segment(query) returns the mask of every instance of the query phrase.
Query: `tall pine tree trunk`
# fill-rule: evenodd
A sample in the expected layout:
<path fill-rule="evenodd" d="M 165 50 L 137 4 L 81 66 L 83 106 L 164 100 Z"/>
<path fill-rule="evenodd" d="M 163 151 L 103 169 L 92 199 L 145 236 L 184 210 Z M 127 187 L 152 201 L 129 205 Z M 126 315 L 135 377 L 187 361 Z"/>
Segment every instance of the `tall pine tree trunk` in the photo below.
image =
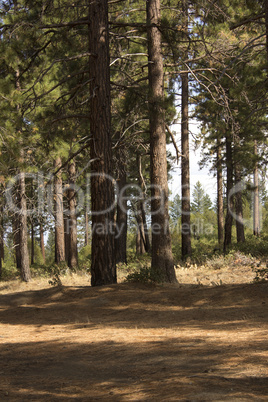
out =
<path fill-rule="evenodd" d="M 259 173 L 258 164 L 256 161 L 253 174 L 253 183 L 254 187 L 253 200 L 253 233 L 256 237 L 260 235 L 260 221 L 259 200 Z M 254 148 L 254 153 L 256 157 L 258 156 L 258 152 L 257 141 L 255 141 Z"/>
<path fill-rule="evenodd" d="M 21 265 L 20 269 L 21 273 L 21 277 L 23 281 L 27 282 L 31 280 L 30 266 L 29 263 L 28 240 L 27 217 L 27 205 L 26 198 L 25 177 L 25 173 L 21 172 L 19 176 L 19 191 L 20 207 L 20 211 L 18 216 L 19 220 L 19 245 Z"/>
<path fill-rule="evenodd" d="M 140 211 L 137 211 L 136 214 L 137 227 L 136 232 L 136 254 L 138 255 L 142 255 L 146 253 L 145 246 L 145 237 L 144 228 Z"/>
<path fill-rule="evenodd" d="M 68 265 L 71 269 L 75 269 L 78 265 L 78 261 L 77 238 L 77 227 L 76 204 L 76 192 L 74 187 L 75 183 L 75 176 L 76 172 L 75 165 L 74 161 L 69 164 L 68 170 L 69 176 L 69 181 L 71 188 L 68 192 L 69 214 L 68 224 L 69 234 L 69 246 L 68 261 Z"/>
<path fill-rule="evenodd" d="M 65 261 L 65 249 L 64 230 L 64 226 L 63 203 L 63 196 L 62 183 L 61 170 L 59 170 L 54 179 L 54 188 L 55 210 L 55 263 L 58 264 Z M 62 164 L 61 158 L 57 157 L 54 162 L 54 167 L 56 171 Z"/>
<path fill-rule="evenodd" d="M 218 244 L 221 245 L 223 244 L 224 234 L 224 219 L 223 198 L 223 185 L 222 164 L 222 158 L 220 141 L 218 141 L 217 150 L 217 207 L 218 239 Z"/>
<path fill-rule="evenodd" d="M 182 200 L 181 229 L 181 242 L 182 258 L 184 259 L 192 254 L 191 243 L 190 209 L 190 168 L 189 145 L 189 117 L 188 113 L 189 95 L 189 81 L 188 74 L 186 73 L 181 74 L 181 83 L 182 87 L 181 92 L 181 100 L 182 104 L 181 109 L 181 150 L 182 154 L 181 163 L 181 196 Z M 182 4 L 183 20 L 183 27 L 186 35 L 188 32 L 188 0 L 183 0 Z M 184 57 L 188 58 L 187 52 L 184 52 Z"/>
<path fill-rule="evenodd" d="M 145 254 L 146 251 L 145 246 L 146 243 L 145 238 L 145 233 L 142 216 L 140 207 L 140 203 L 137 204 L 137 208 L 135 211 L 135 207 L 134 205 L 133 209 L 135 216 L 137 226 L 136 227 L 136 253 L 140 255 Z"/>
<path fill-rule="evenodd" d="M 91 284 L 94 286 L 116 283 L 116 270 L 114 244 L 114 215 L 113 211 L 114 197 L 114 190 L 112 182 L 107 175 L 112 176 L 112 154 L 111 131 L 111 108 L 110 85 L 109 62 L 109 40 L 108 17 L 108 0 L 97 0 L 89 3 L 89 50 L 92 55 L 89 62 L 89 74 L 91 79 L 90 86 L 90 132 L 92 139 L 92 145 L 90 149 L 90 158 L 95 161 L 91 164 L 91 200 L 92 222 L 92 240 L 91 263 Z"/>
<path fill-rule="evenodd" d="M 150 156 L 152 195 L 151 209 L 152 217 L 152 259 L 151 266 L 153 274 L 161 280 L 167 282 L 176 282 L 169 227 L 168 198 L 167 163 L 166 154 L 166 142 L 165 123 L 163 106 L 164 100 L 164 83 L 163 60 L 161 51 L 160 14 L 160 0 L 147 0 L 146 5 L 147 16 L 148 52 L 149 94 L 149 118 L 150 140 Z"/>
<path fill-rule="evenodd" d="M 233 186 L 233 162 L 232 143 L 230 134 L 228 133 L 226 136 L 226 154 L 227 176 L 227 209 L 225 221 L 224 245 L 224 252 L 226 252 L 228 247 L 232 241 L 232 231 L 233 217 L 234 203 L 233 196 L 231 193 Z"/>
<path fill-rule="evenodd" d="M 264 0 L 265 17 L 266 34 L 266 45 L 267 59 L 267 63 L 268 61 L 268 0 Z"/>
<path fill-rule="evenodd" d="M 189 140 L 188 117 L 188 74 L 181 74 L 182 88 L 182 111 L 181 134 L 181 148 L 182 152 L 181 165 L 181 184 L 182 204 L 181 225 L 182 257 L 183 259 L 191 255 L 191 238 L 190 215 L 190 173 L 189 150 Z"/>

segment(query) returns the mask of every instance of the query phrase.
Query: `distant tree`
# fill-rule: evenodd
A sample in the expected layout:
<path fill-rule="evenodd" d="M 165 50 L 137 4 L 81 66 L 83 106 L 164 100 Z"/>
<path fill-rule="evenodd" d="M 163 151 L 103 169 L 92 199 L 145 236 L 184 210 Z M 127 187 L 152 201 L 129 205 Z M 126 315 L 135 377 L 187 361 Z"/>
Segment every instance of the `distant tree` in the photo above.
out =
<path fill-rule="evenodd" d="M 214 228 L 216 225 L 216 214 L 213 208 L 212 202 L 208 194 L 206 194 L 202 185 L 199 180 L 195 185 L 193 191 L 191 209 L 192 215 L 191 219 L 192 225 L 191 225 L 194 237 L 195 238 L 199 238 L 200 236 L 204 236 L 209 235 L 214 232 Z"/>
<path fill-rule="evenodd" d="M 212 207 L 212 203 L 210 198 L 208 194 L 206 194 L 204 189 L 200 181 L 197 181 L 197 182 L 194 187 L 193 192 L 192 198 L 191 209 L 192 212 L 196 212 L 202 214 L 207 210 L 211 209 Z"/>

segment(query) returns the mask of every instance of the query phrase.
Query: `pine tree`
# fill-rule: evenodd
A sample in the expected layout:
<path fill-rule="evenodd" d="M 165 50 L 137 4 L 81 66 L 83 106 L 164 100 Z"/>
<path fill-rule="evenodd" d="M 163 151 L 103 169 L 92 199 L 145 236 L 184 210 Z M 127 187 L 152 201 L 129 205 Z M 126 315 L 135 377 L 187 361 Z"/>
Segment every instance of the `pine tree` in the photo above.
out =
<path fill-rule="evenodd" d="M 169 229 L 167 168 L 166 153 L 166 142 L 165 125 L 163 105 L 164 96 L 163 83 L 163 61 L 161 51 L 161 34 L 159 29 L 160 17 L 160 0 L 147 0 L 148 47 L 149 95 L 149 114 L 150 136 L 150 152 L 151 174 L 152 196 L 151 210 L 152 214 L 152 273 L 161 280 L 168 282 L 176 282 L 175 272 L 171 246 L 171 241 Z"/>
<path fill-rule="evenodd" d="M 113 218 L 114 196 L 113 184 L 111 180 L 112 174 L 111 112 L 110 82 L 109 69 L 108 4 L 108 0 L 102 0 L 89 4 L 89 40 L 90 52 L 93 56 L 89 65 L 89 73 L 91 78 L 90 89 L 90 131 L 92 138 L 92 144 L 90 150 L 90 156 L 93 161 L 91 167 L 91 194 L 92 228 L 91 281 L 92 286 L 111 284 L 116 282 L 116 272 L 114 246 L 114 223 Z"/>

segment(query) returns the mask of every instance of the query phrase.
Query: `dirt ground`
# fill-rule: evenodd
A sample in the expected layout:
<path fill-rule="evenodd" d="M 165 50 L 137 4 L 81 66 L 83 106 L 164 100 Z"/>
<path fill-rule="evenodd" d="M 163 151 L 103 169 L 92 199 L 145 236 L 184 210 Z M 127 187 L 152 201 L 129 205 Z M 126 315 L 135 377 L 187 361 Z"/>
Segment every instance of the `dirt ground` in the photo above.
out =
<path fill-rule="evenodd" d="M 251 283 L 254 276 L 251 267 L 238 265 L 215 270 L 194 267 L 177 269 L 178 285 L 167 285 L 161 286 L 121 283 L 117 285 L 94 288 L 89 287 L 89 278 L 84 275 L 64 279 L 62 287 L 50 287 L 48 280 L 35 279 L 30 285 L 19 282 L 0 282 L 0 401 L 204 401 L 268 401 L 268 395 L 268 283 Z"/>

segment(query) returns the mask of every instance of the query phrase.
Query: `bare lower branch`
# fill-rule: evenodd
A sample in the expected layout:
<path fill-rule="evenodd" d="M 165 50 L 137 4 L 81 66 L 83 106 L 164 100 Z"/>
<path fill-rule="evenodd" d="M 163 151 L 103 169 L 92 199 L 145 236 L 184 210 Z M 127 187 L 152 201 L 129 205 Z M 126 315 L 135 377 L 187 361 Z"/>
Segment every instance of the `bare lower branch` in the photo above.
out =
<path fill-rule="evenodd" d="M 172 140 L 172 142 L 174 146 L 176 153 L 176 159 L 178 165 L 179 162 L 179 158 L 184 156 L 180 153 L 176 143 L 175 138 L 172 132 L 167 124 L 165 124 L 166 129 L 168 132 Z"/>

